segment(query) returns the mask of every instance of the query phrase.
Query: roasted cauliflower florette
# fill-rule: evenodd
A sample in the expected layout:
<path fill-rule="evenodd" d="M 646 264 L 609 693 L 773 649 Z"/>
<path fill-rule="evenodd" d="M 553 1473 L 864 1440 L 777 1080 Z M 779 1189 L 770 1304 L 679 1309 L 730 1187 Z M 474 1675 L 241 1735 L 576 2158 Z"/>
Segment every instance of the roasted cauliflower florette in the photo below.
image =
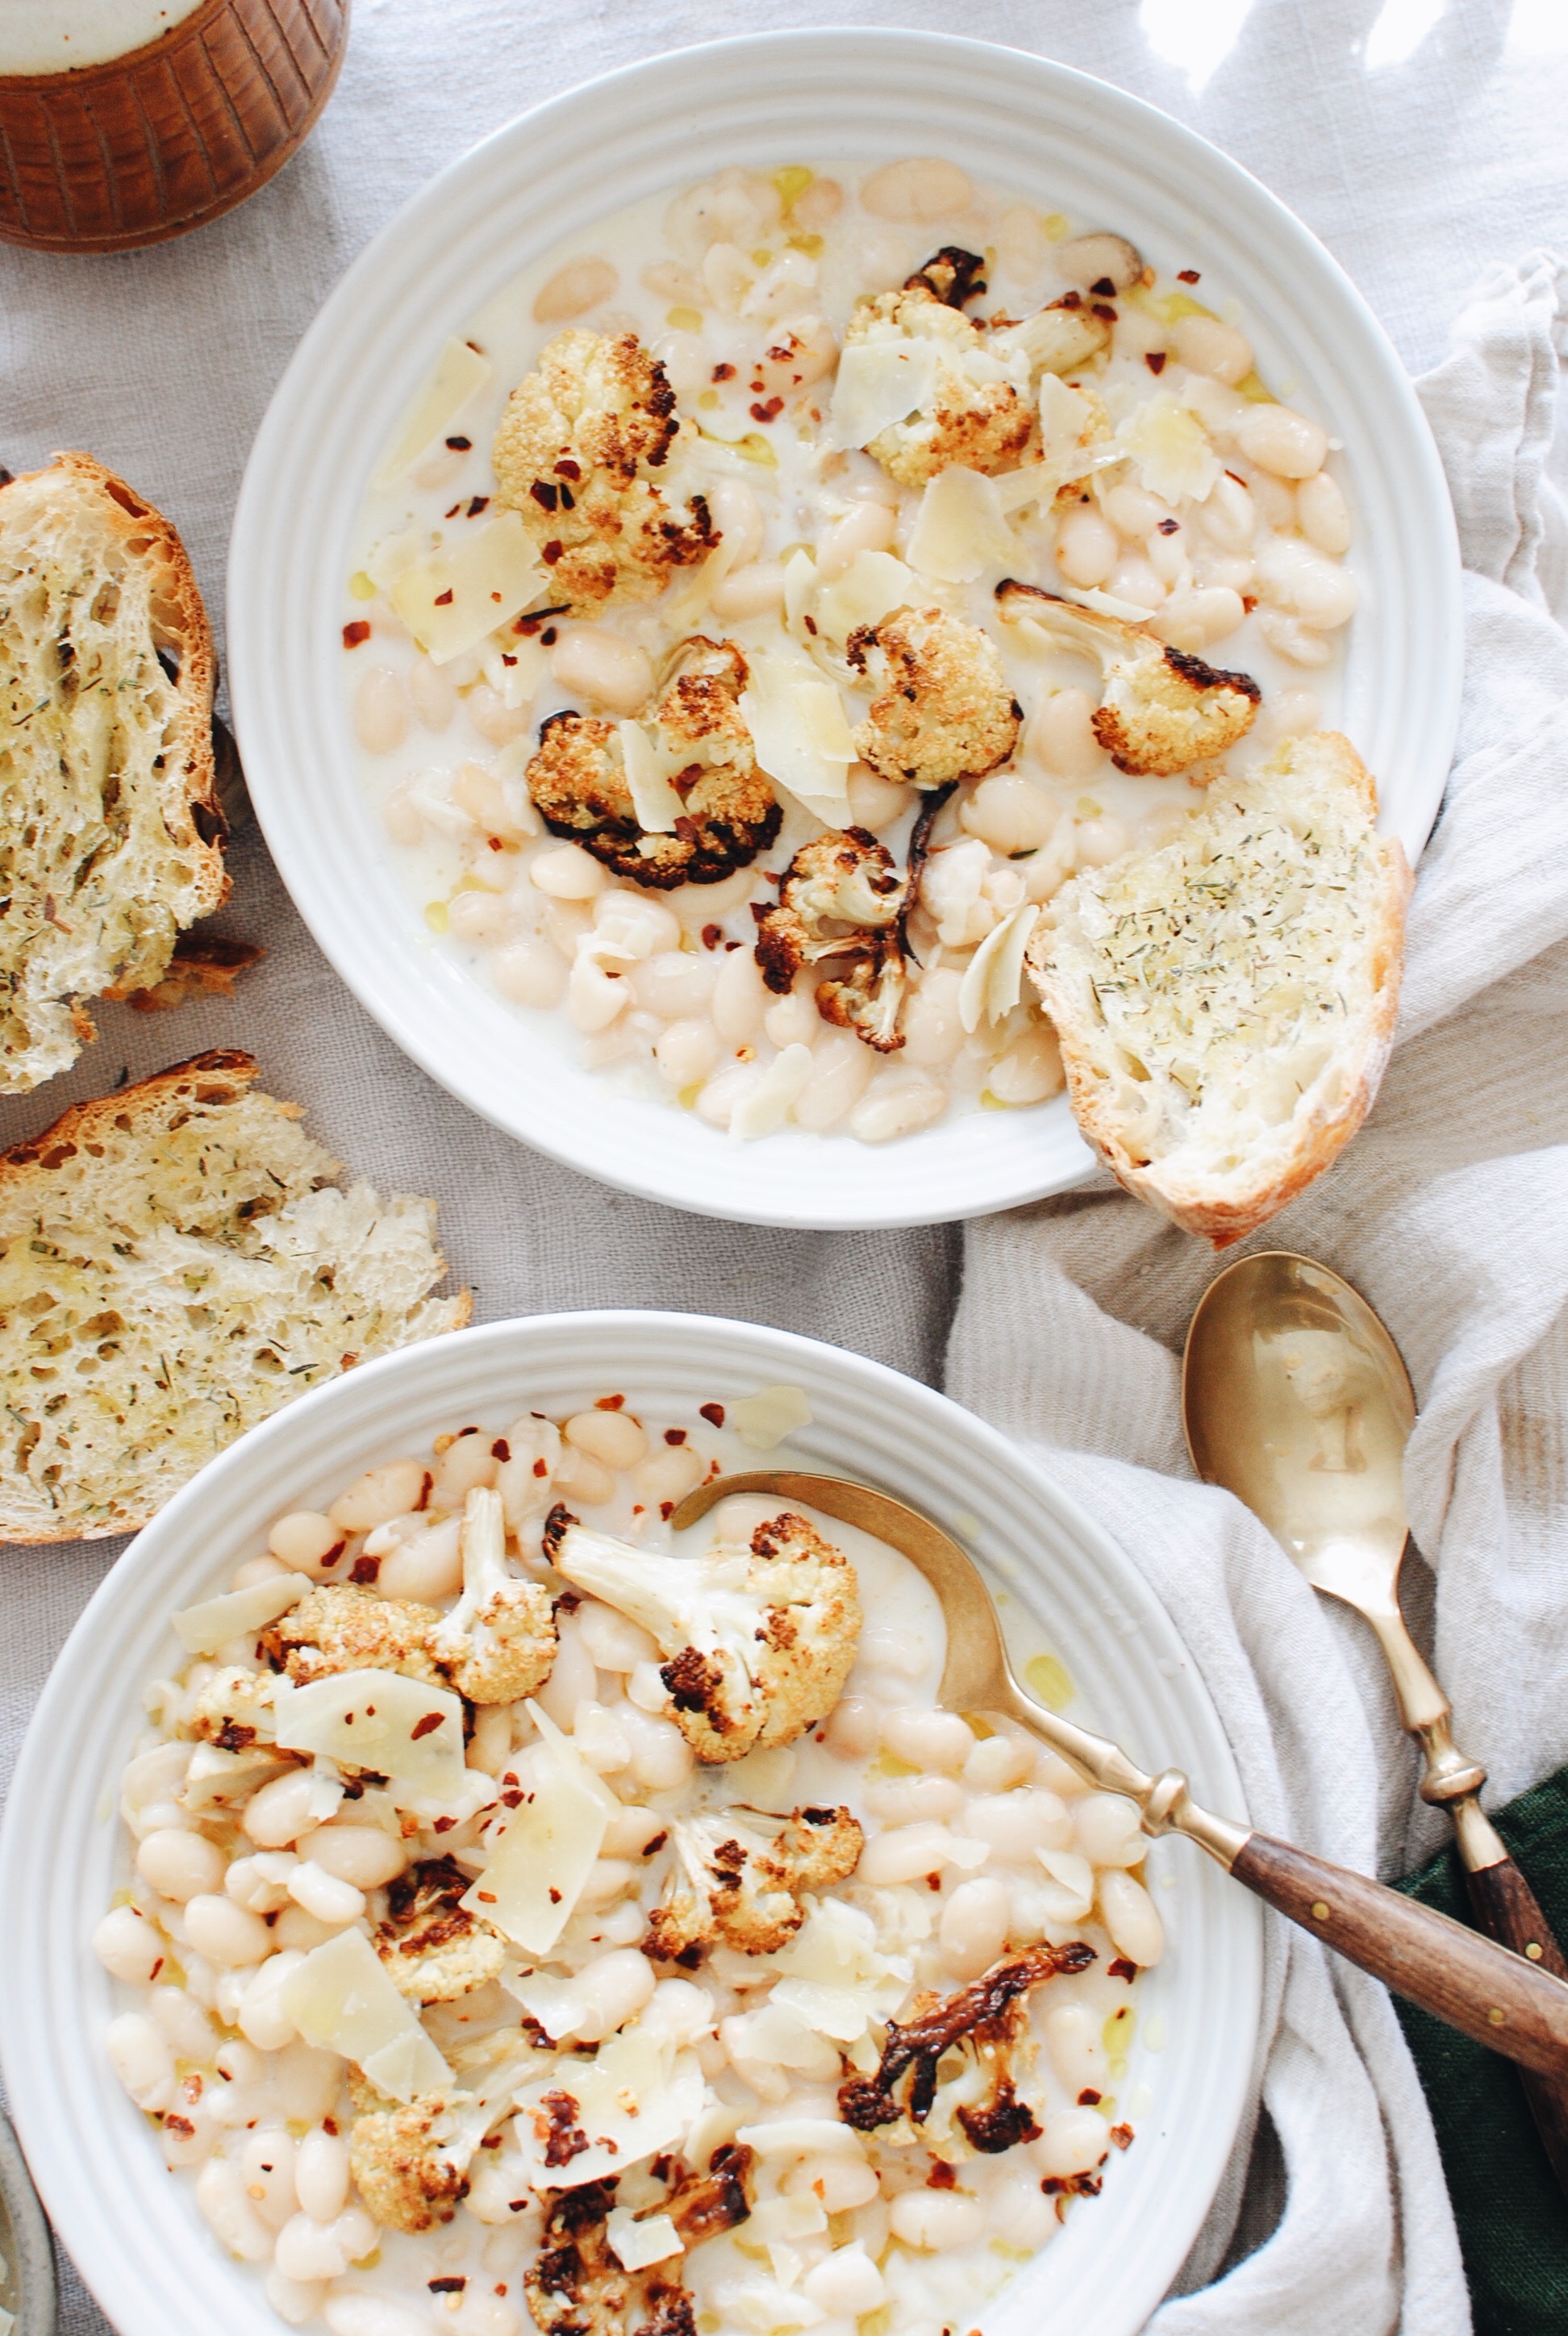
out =
<path fill-rule="evenodd" d="M 314 1586 L 263 1635 L 262 1643 L 281 1662 L 293 1684 L 301 1685 L 336 1674 L 366 1669 L 390 1669 L 419 1680 L 443 1686 L 448 1683 L 431 1649 L 431 1634 L 440 1617 L 435 1609 L 414 1602 L 382 1598 L 364 1587 L 336 1583 Z"/>
<path fill-rule="evenodd" d="M 794 1741 L 835 1706 L 854 1660 L 862 1618 L 855 1572 L 848 1559 L 800 1517 L 786 1513 L 757 1527 L 747 1548 L 716 1543 L 699 1558 L 657 1554 L 583 1526 L 560 1505 L 546 1521 L 545 1550 L 567 1581 L 619 1610 L 650 1632 L 666 1660 L 660 1669 L 677 1725 L 703 1762 L 724 1763 Z"/>
<path fill-rule="evenodd" d="M 511 1573 L 506 1562 L 504 1511 L 499 1493 L 476 1487 L 467 1494 L 462 1531 L 463 1594 L 431 1632 L 431 1648 L 456 1689 L 471 1702 L 484 1705 L 508 1703 L 528 1695 L 547 1679 L 555 1660 L 558 1641 L 551 1599 L 542 1586 Z"/>
<path fill-rule="evenodd" d="M 796 852 L 782 881 L 779 900 L 755 911 L 758 929 L 754 952 L 768 989 L 787 996 L 799 971 L 826 959 L 844 960 L 841 970 L 819 982 L 815 995 L 819 1013 L 829 1021 L 850 1029 L 880 1052 L 894 1051 L 903 1043 L 897 1026 L 907 981 L 901 925 L 910 887 L 885 848 L 867 830 L 853 828 L 818 835 Z"/>
<path fill-rule="evenodd" d="M 773 1952 L 791 1938 L 804 1920 L 799 1896 L 848 1878 L 857 1865 L 864 1836 L 847 1807 L 797 1807 L 785 1822 L 750 1811 L 714 1811 L 670 1823 L 674 1862 L 660 1903 L 651 1913 L 644 1952 L 657 1959 L 694 1966 L 716 1940 L 745 1955 Z"/>
<path fill-rule="evenodd" d="M 908 414 L 872 436 L 865 449 L 901 484 L 920 487 L 955 463 L 989 475 L 1014 469 L 1033 452 L 1038 433 L 1030 383 L 1040 372 L 1065 373 L 1106 345 L 1113 313 L 1073 290 L 1033 318 L 984 325 L 962 314 L 964 304 L 986 290 L 979 257 L 950 246 L 935 254 L 901 289 L 863 300 L 849 321 L 844 346 L 888 349 L 909 362 L 914 401 Z"/>
<path fill-rule="evenodd" d="M 422 1862 L 394 1881 L 388 1891 L 388 1913 L 373 1937 L 376 1951 L 401 1993 L 422 2004 L 453 2000 L 479 1989 L 499 1976 L 506 1961 L 506 1942 L 460 1904 L 472 1880 L 449 1856 Z"/>
<path fill-rule="evenodd" d="M 682 645 L 654 717 L 657 746 L 682 806 L 672 832 L 651 832 L 640 827 L 617 726 L 600 718 L 564 713 L 547 719 L 527 775 L 531 794 L 550 831 L 575 840 L 617 873 L 648 889 L 669 890 L 686 883 L 715 883 L 750 862 L 776 838 L 783 814 L 771 782 L 760 768 L 737 702 L 749 676 L 745 658 L 736 645 L 698 637 Z"/>
<path fill-rule="evenodd" d="M 1028 619 L 1099 661 L 1103 677 L 1102 702 L 1091 719 L 1095 735 L 1118 768 L 1134 774 L 1169 775 L 1226 751 L 1248 731 L 1255 718 L 1262 692 L 1250 675 L 1214 668 L 1201 658 L 1169 647 L 1138 626 L 1073 605 L 1037 587 L 1008 579 L 997 586 L 997 596 L 1003 618 Z"/>
<path fill-rule="evenodd" d="M 997 647 L 985 632 L 939 608 L 901 608 L 850 634 L 846 647 L 847 662 L 878 691 L 866 718 L 852 735 L 860 756 L 884 778 L 931 790 L 955 780 L 981 777 L 1007 761 L 1016 748 L 1023 711 L 1011 694 Z"/>
<path fill-rule="evenodd" d="M 469 2188 L 468 2169 L 490 2121 L 490 2111 L 467 2094 L 455 2090 L 419 2096 L 405 2105 L 382 2101 L 355 2117 L 350 2137 L 350 2162 L 354 2181 L 368 2211 L 377 2222 L 408 2233 L 422 2233 L 451 2221 Z"/>
<path fill-rule="evenodd" d="M 663 366 L 631 332 L 611 338 L 576 326 L 561 333 L 542 350 L 536 368 L 511 392 L 492 449 L 501 502 L 517 508 L 550 571 L 550 598 L 581 611 L 657 597 L 674 569 L 699 561 L 716 540 L 702 495 L 673 511 L 651 475 L 663 466 L 677 432 L 676 400 Z"/>
<path fill-rule="evenodd" d="M 548 2205 L 541 2250 L 522 2277 L 529 2310 L 542 2336 L 625 2336 L 634 2282 L 609 2250 L 604 2224 L 615 2201 L 615 2182 L 589 2182 L 554 2195 Z"/>
<path fill-rule="evenodd" d="M 268 1672 L 255 1673 L 239 1667 L 227 1667 L 219 1670 L 200 1691 L 186 1723 L 193 1737 L 229 1752 L 239 1752 L 259 1742 L 268 1744 L 275 1741 L 272 1677 Z"/>

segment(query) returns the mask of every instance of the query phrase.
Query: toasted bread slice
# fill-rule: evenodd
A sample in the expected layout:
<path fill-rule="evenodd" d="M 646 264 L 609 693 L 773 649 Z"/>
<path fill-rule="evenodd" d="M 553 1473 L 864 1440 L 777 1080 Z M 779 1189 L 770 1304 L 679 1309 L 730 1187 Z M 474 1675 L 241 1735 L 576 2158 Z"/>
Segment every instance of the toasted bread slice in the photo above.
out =
<path fill-rule="evenodd" d="M 179 929 L 219 907 L 226 895 L 210 725 L 215 670 L 209 628 L 190 562 L 174 528 L 113 473 L 84 453 L 62 453 L 50 467 L 0 487 L 0 1092 L 26 1091 L 70 1065 L 95 1031 L 84 1003 L 110 989 L 138 991 L 163 977 Z"/>
<path fill-rule="evenodd" d="M 296 1396 L 370 1357 L 463 1325 L 471 1312 L 470 1296 L 428 1298 L 445 1266 L 433 1243 L 434 1203 L 402 1195 L 384 1201 L 365 1183 L 338 1189 L 339 1165 L 298 1127 L 298 1107 L 251 1091 L 258 1067 L 248 1054 L 210 1051 L 119 1093 L 71 1108 L 45 1132 L 0 1159 L 0 1539 L 32 1543 L 134 1531 L 215 1453 Z"/>
<path fill-rule="evenodd" d="M 1412 880 L 1399 842 L 1375 833 L 1376 784 L 1346 738 L 1325 732 L 1284 742 L 1253 776 L 1214 783 L 1203 809 L 1173 843 L 1079 875 L 1062 889 L 1030 943 L 1028 968 L 1058 1033 L 1072 1105 L 1081 1129 L 1122 1184 L 1221 1249 L 1265 1222 L 1329 1164 L 1362 1121 L 1376 1094 L 1390 1046 L 1399 988 L 1404 918 Z"/>

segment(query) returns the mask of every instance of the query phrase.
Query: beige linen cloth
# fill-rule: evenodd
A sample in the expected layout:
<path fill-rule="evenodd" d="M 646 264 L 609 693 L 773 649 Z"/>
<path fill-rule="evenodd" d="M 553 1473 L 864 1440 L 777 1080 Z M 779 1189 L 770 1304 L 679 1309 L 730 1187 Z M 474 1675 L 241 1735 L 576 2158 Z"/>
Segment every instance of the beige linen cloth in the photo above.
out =
<path fill-rule="evenodd" d="M 1568 563 L 1545 470 L 1561 331 L 1553 264 L 1497 265 L 1561 229 L 1568 39 L 1558 0 L 359 0 L 341 86 L 309 145 L 276 183 L 236 214 L 176 246 L 76 264 L 0 248 L 0 462 L 20 472 L 63 445 L 90 448 L 153 497 L 181 526 L 220 632 L 228 530 L 244 457 L 271 390 L 321 298 L 357 249 L 432 172 L 519 110 L 599 72 L 706 38 L 816 22 L 908 24 L 1012 44 L 1104 75 L 1193 122 L 1295 206 L 1353 271 L 1414 371 L 1433 365 L 1470 282 L 1496 271 L 1426 394 L 1448 461 L 1470 568 L 1470 682 L 1457 767 L 1417 892 L 1403 1038 L 1375 1118 L 1343 1165 L 1270 1231 L 1359 1280 L 1404 1344 L 1424 1405 L 1410 1474 L 1416 1528 L 1441 1576 L 1436 1649 L 1462 1731 L 1506 1796 L 1568 1755 L 1568 1715 L 1550 1697 L 1553 1645 L 1568 1609 L 1568 1470 L 1563 1422 L 1567 1141 L 1568 643 L 1551 620 Z M 827 1338 L 937 1383 L 951 1391 L 1029 1441 L 1143 1564 L 1193 1647 L 1238 1749 L 1253 1818 L 1354 1864 L 1400 1871 L 1430 1845 L 1377 1662 L 1345 1619 L 1319 1607 L 1268 1539 L 1221 1497 L 1183 1484 L 1174 1352 L 1212 1264 L 1204 1252 L 1104 1186 L 974 1229 L 848 1237 L 765 1232 L 676 1215 L 590 1183 L 494 1134 L 408 1064 L 332 975 L 291 910 L 253 827 L 235 839 L 233 900 L 217 930 L 265 942 L 269 956 L 235 995 L 158 1018 L 103 1008 L 101 1039 L 69 1076 L 0 1106 L 0 1145 L 37 1131 L 69 1103 L 210 1045 L 250 1046 L 270 1087 L 306 1105 L 310 1127 L 361 1174 L 440 1199 L 443 1241 L 482 1319 L 561 1307 L 640 1304 L 725 1312 Z M 1451 2221 L 1422 2101 L 1382 1993 L 1282 1931 L 1271 1939 L 1261 2117 L 1250 2130 L 1160 2336 L 1461 2336 L 1468 2321 Z M 0 1757 L 5 1772 L 49 1662 L 120 1543 L 0 1552 Z M 64 2263 L 63 2336 L 102 2336 L 108 2325 Z"/>

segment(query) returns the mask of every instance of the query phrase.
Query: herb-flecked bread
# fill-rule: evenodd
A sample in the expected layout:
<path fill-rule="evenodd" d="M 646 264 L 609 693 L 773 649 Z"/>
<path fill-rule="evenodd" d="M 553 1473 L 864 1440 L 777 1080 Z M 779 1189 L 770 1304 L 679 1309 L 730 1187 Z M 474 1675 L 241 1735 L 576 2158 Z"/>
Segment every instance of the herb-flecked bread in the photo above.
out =
<path fill-rule="evenodd" d="M 435 1204 L 409 1195 L 382 1199 L 364 1182 L 339 1188 L 339 1165 L 298 1126 L 298 1107 L 251 1090 L 258 1068 L 248 1054 L 212 1050 L 119 1093 L 71 1108 L 44 1133 L 0 1158 L 0 1541 L 44 1543 L 137 1530 L 208 1458 L 296 1396 L 366 1358 L 465 1324 L 471 1297 L 429 1298 L 445 1266 L 433 1242 Z"/>
<path fill-rule="evenodd" d="M 1203 809 L 1170 844 L 1081 874 L 1063 888 L 1031 940 L 1027 965 L 1059 1037 L 1072 1106 L 1082 1130 L 1121 1183 L 1222 1249 L 1270 1219 L 1333 1161 L 1371 1107 L 1390 1048 L 1399 989 L 1405 912 L 1413 881 L 1399 842 L 1375 832 L 1376 785 L 1347 739 L 1333 732 L 1285 740 L 1255 775 L 1213 783 Z"/>
<path fill-rule="evenodd" d="M 210 728 L 215 668 L 209 628 L 190 562 L 173 526 L 92 456 L 71 453 L 0 488 L 0 1092 L 27 1091 L 69 1066 L 95 1032 L 85 1003 L 107 991 L 141 991 L 162 978 L 180 930 L 220 906 L 227 893 Z"/>

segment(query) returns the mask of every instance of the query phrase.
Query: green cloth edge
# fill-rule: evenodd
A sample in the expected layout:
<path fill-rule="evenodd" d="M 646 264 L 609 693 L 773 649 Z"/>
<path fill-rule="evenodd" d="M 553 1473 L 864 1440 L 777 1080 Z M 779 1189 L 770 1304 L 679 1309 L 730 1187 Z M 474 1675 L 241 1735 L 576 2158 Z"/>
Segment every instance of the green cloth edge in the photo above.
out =
<path fill-rule="evenodd" d="M 1472 2304 L 1475 2336 L 1568 2336 L 1568 2205 L 1556 2185 L 1512 2064 L 1396 1995 L 1393 2000 L 1427 2095 L 1456 2217 Z M 1500 1811 L 1489 1813 L 1560 1942 L 1568 1939 L 1568 1767 L 1564 1767 Z M 1407 1895 L 1474 1926 L 1463 1866 L 1451 1845 L 1396 1885 Z"/>

